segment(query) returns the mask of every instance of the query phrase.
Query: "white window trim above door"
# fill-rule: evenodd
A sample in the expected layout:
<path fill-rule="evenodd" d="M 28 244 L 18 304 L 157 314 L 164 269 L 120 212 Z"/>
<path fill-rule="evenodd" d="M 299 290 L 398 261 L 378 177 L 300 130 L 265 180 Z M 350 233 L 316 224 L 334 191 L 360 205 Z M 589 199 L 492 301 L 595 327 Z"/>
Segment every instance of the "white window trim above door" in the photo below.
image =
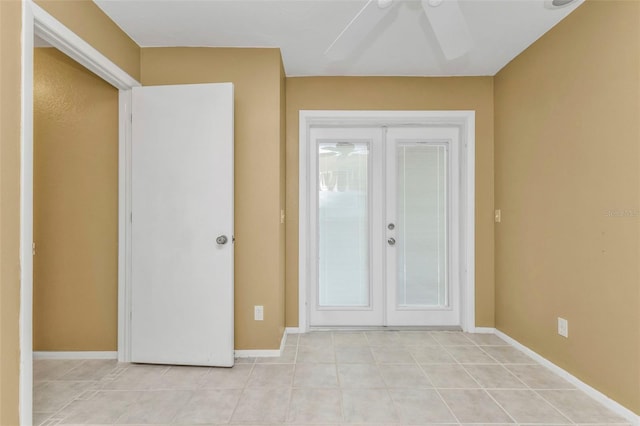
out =
<path fill-rule="evenodd" d="M 475 324 L 475 111 L 350 111 L 328 110 L 299 110 L 299 282 L 299 320 L 298 329 L 302 332 L 309 331 L 309 303 L 310 285 L 312 281 L 311 272 L 310 245 L 313 241 L 310 217 L 311 198 L 315 193 L 309 188 L 312 181 L 309 175 L 310 167 L 310 131 L 311 127 L 400 126 L 441 126 L 458 127 L 460 131 L 460 148 L 459 152 L 460 180 L 460 285 L 461 327 L 464 332 L 475 332 Z"/>

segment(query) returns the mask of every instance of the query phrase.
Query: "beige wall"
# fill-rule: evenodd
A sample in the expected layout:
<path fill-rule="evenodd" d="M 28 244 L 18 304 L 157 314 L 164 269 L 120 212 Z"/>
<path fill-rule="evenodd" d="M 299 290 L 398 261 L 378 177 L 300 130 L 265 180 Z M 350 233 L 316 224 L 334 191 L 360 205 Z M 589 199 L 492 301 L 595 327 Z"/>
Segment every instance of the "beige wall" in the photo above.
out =
<path fill-rule="evenodd" d="M 289 327 L 298 326 L 298 191 L 299 143 L 298 139 L 299 110 L 329 109 L 344 110 L 476 110 L 476 321 L 478 326 L 490 327 L 494 326 L 493 193 L 493 77 L 440 78 L 366 77 L 306 77 L 302 78 L 287 78 L 287 148 L 286 157 L 287 191 L 286 195 L 287 211 L 286 320 Z"/>
<path fill-rule="evenodd" d="M 502 223 L 496 226 L 496 324 L 498 328 L 615 400 L 640 413 L 640 287 L 639 262 L 640 156 L 640 2 L 596 2 L 587 2 L 519 56 L 495 77 L 496 167 L 496 208 L 502 209 Z M 559 315 L 569 320 L 569 339 L 556 335 L 556 319 Z M 632 217 L 607 217 L 610 210 L 631 210 Z"/>
<path fill-rule="evenodd" d="M 0 424 L 9 426 L 18 424 L 19 342 L 19 309 L 20 305 L 19 262 L 19 208 L 20 111 L 20 59 L 21 3 L 17 1 L 0 1 Z"/>
<path fill-rule="evenodd" d="M 34 264 L 33 304 L 34 350 L 49 351 L 117 351 L 117 333 L 118 169 L 118 90 L 55 49 L 35 49 L 34 60 L 34 238 L 37 248 Z"/>
<path fill-rule="evenodd" d="M 37 4 L 75 33 L 98 50 L 134 78 L 140 80 L 140 47 L 132 40 L 91 0 L 34 0 Z"/>
<path fill-rule="evenodd" d="M 281 188 L 284 170 L 281 161 L 281 118 L 282 98 L 280 53 L 278 49 L 173 48 L 144 48 L 142 52 L 141 72 L 143 85 L 231 82 L 235 85 L 235 323 L 236 349 L 274 349 L 279 347 L 284 328 L 284 279 L 281 266 L 284 234 L 284 225 L 279 224 L 282 199 Z M 264 321 L 253 321 L 254 305 L 264 305 Z"/>

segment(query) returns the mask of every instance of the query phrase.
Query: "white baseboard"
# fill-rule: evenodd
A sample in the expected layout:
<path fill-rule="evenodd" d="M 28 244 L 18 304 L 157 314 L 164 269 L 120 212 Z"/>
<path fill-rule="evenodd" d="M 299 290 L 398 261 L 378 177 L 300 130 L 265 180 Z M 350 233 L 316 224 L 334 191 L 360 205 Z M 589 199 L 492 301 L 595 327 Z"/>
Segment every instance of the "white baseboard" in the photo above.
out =
<path fill-rule="evenodd" d="M 234 350 L 234 354 L 236 358 L 242 358 L 263 357 L 278 357 L 281 355 L 281 351 L 278 348 L 273 350 Z"/>
<path fill-rule="evenodd" d="M 300 334 L 301 332 L 299 328 L 300 327 L 287 327 L 286 330 L 286 334 Z"/>
<path fill-rule="evenodd" d="M 288 333 L 287 329 L 285 328 L 283 335 L 281 339 L 280 349 L 280 353 L 281 355 L 285 347 L 287 335 Z"/>
<path fill-rule="evenodd" d="M 117 359 L 118 355 L 117 351 L 33 351 L 33 359 Z"/>
<path fill-rule="evenodd" d="M 495 328 L 489 327 L 475 327 L 473 333 L 480 334 L 495 334 L 496 330 Z"/>
<path fill-rule="evenodd" d="M 281 340 L 280 349 L 270 350 L 235 350 L 234 354 L 236 358 L 241 358 L 264 357 L 277 357 L 281 356 L 285 346 L 286 338 L 287 334 L 294 334 L 289 332 L 289 328 L 286 328 L 284 332 Z"/>
<path fill-rule="evenodd" d="M 640 416 L 635 413 L 579 379 L 568 372 L 504 333 L 496 329 L 494 334 L 501 338 L 517 349 L 521 351 L 545 367 L 569 382 L 606 407 L 615 413 L 629 420 L 634 425 L 640 425 Z"/>

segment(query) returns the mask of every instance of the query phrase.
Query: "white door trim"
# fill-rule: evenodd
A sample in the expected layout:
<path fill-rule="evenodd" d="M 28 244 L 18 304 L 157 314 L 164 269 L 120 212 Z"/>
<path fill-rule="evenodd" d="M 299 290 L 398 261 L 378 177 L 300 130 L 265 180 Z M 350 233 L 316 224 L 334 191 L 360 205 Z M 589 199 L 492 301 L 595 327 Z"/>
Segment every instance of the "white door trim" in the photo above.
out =
<path fill-rule="evenodd" d="M 372 111 L 300 110 L 299 115 L 299 291 L 299 331 L 304 332 L 309 330 L 309 286 L 311 282 L 310 271 L 310 252 L 309 245 L 311 240 L 310 207 L 310 198 L 311 194 L 309 173 L 310 167 L 309 161 L 310 131 L 311 126 L 428 126 L 454 126 L 460 128 L 460 196 L 465 205 L 461 206 L 460 249 L 461 329 L 468 332 L 475 332 L 475 111 Z"/>
<path fill-rule="evenodd" d="M 33 61 L 34 33 L 115 87 L 120 90 L 119 133 L 119 187 L 118 236 L 118 360 L 125 361 L 128 355 L 127 308 L 129 300 L 126 296 L 129 285 L 128 281 L 130 236 L 128 217 L 130 213 L 130 128 L 128 121 L 130 106 L 130 89 L 141 85 L 136 80 L 49 14 L 31 0 L 24 0 L 22 4 L 21 100 L 20 219 L 20 370 L 19 408 L 20 425 L 32 425 L 33 347 L 32 341 L 33 311 L 33 262 L 32 255 L 33 233 Z"/>

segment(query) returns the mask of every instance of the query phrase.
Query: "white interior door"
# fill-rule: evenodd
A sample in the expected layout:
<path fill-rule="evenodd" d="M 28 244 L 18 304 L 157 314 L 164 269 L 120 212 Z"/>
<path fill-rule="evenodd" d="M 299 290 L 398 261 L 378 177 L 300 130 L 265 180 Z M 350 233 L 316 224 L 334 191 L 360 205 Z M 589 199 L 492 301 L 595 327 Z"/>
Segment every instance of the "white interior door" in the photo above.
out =
<path fill-rule="evenodd" d="M 310 132 L 311 153 L 309 168 L 312 183 L 309 209 L 313 235 L 310 247 L 311 275 L 309 320 L 311 326 L 429 326 L 460 325 L 459 260 L 459 170 L 458 161 L 459 129 L 455 127 L 311 127 Z"/>
<path fill-rule="evenodd" d="M 166 86 L 150 86 L 133 89 L 132 152 L 132 227 L 131 358 L 133 362 L 187 365 L 233 366 L 234 356 L 233 212 L 233 109 L 233 85 L 229 83 L 215 84 Z"/>
<path fill-rule="evenodd" d="M 458 129 L 443 127 L 399 127 L 388 129 L 386 136 L 386 204 L 387 316 L 387 325 L 439 326 L 460 325 L 460 305 L 458 268 L 459 236 L 459 201 Z"/>

